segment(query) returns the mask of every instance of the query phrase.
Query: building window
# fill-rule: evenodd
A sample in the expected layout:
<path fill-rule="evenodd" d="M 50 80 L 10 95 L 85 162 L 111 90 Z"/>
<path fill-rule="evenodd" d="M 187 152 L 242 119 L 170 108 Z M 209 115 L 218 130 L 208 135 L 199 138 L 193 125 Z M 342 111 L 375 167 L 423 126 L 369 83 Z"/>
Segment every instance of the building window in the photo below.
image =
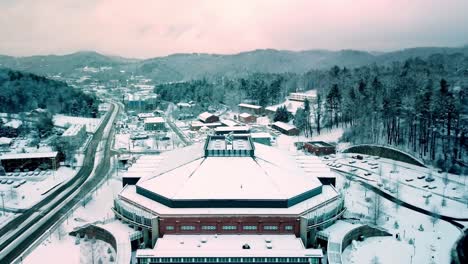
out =
<path fill-rule="evenodd" d="M 278 230 L 278 226 L 274 225 L 266 225 L 268 226 L 264 226 L 263 229 L 266 230 Z"/>
<path fill-rule="evenodd" d="M 251 225 L 246 225 L 248 226 L 243 226 L 243 230 L 251 230 L 249 231 L 253 230 L 257 230 L 257 226 Z"/>
<path fill-rule="evenodd" d="M 222 230 L 237 230 L 237 227 L 233 225 L 226 225 L 222 227 Z"/>
<path fill-rule="evenodd" d="M 166 230 L 169 231 L 170 231 L 174 230 L 174 226 L 166 226 Z"/>
<path fill-rule="evenodd" d="M 206 226 L 202 226 L 201 229 L 204 230 L 216 230 L 216 226 L 212 225 L 208 225 Z"/>
<path fill-rule="evenodd" d="M 285 228 L 286 231 L 289 231 L 293 230 L 293 226 L 291 225 L 286 225 Z"/>
<path fill-rule="evenodd" d="M 184 231 L 188 231 L 195 230 L 195 226 L 190 226 L 192 225 L 188 226 L 181 226 L 181 230 Z"/>

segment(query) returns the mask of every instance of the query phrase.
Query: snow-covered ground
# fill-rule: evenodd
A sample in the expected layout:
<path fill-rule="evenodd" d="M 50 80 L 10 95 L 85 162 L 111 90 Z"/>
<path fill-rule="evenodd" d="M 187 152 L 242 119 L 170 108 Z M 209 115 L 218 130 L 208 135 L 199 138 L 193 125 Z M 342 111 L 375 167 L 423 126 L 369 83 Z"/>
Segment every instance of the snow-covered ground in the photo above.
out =
<path fill-rule="evenodd" d="M 110 219 L 113 215 L 111 208 L 113 205 L 113 200 L 122 188 L 122 182 L 115 175 L 106 182 L 93 194 L 93 198 L 84 206 L 82 204 L 55 230 L 50 234 L 48 238 L 44 241 L 25 258 L 23 263 L 32 264 L 42 264 L 47 258 L 47 263 L 67 263 L 71 264 L 86 263 L 90 263 L 90 255 L 92 250 L 90 241 L 86 242 L 82 238 L 79 245 L 75 245 L 76 238 L 67 234 L 75 228 L 80 227 L 88 223 Z M 101 256 L 103 263 L 109 263 L 109 258 L 111 254 L 115 259 L 115 252 L 109 244 L 97 241 L 94 247 L 95 257 L 96 262 Z M 113 230 L 117 224 L 123 232 L 133 233 L 133 229 L 117 221 L 112 222 Z M 108 248 L 112 249 L 110 254 L 107 252 Z"/>
<path fill-rule="evenodd" d="M 358 242 L 346 248 L 342 255 L 347 261 L 344 263 L 354 263 L 358 264 L 365 263 L 372 263 L 374 258 L 378 259 L 380 264 L 407 263 L 411 263 L 411 258 L 413 251 L 413 247 L 407 243 L 403 243 L 392 237 L 371 237 L 362 242 Z"/>
<path fill-rule="evenodd" d="M 58 114 L 53 116 L 53 121 L 55 126 L 65 127 L 68 124 L 82 124 L 86 125 L 86 128 L 87 132 L 92 133 L 97 129 L 102 119 L 100 118 L 91 118 L 81 117 L 69 116 Z"/>
<path fill-rule="evenodd" d="M 362 243 L 358 243 L 357 249 L 353 250 L 351 245 L 345 250 L 343 260 L 347 263 L 368 263 L 376 255 L 378 256 L 380 263 L 410 263 L 412 257 L 412 263 L 422 263 L 420 264 L 432 263 L 432 257 L 434 257 L 434 263 L 450 263 L 450 252 L 452 247 L 460 234 L 460 231 L 452 225 L 444 221 L 432 222 L 429 216 L 407 209 L 401 206 L 398 207 L 393 203 L 381 197 L 381 216 L 378 220 L 378 225 L 394 234 L 399 234 L 402 238 L 400 242 L 395 237 L 367 239 Z M 366 196 L 374 200 L 374 193 L 370 191 L 366 191 L 359 183 L 349 180 L 349 187 L 342 189 L 347 181 L 342 175 L 337 177 L 337 187 L 343 190 L 345 197 L 345 203 L 348 210 L 344 216 L 358 218 L 362 220 L 372 222 L 368 216 L 372 206 L 372 202 L 366 202 Z M 409 242 L 410 239 L 414 241 L 414 247 Z M 419 230 L 422 225 L 423 231 Z"/>

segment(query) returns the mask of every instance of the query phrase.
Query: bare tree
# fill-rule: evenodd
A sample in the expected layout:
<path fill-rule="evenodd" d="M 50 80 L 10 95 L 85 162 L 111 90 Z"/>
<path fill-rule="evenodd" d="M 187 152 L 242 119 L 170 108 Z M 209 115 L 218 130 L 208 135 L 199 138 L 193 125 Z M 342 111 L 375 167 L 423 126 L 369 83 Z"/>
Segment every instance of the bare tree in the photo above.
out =
<path fill-rule="evenodd" d="M 432 215 L 430 217 L 429 215 L 430 219 L 430 220 L 433 225 L 433 227 L 434 227 L 436 223 L 440 220 L 440 213 L 437 207 L 435 206 L 434 206 L 431 211 Z"/>
<path fill-rule="evenodd" d="M 374 193 L 374 197 L 373 198 L 369 209 L 370 217 L 376 226 L 382 214 L 383 205 L 381 199 L 380 195 L 379 195 L 376 193 Z"/>

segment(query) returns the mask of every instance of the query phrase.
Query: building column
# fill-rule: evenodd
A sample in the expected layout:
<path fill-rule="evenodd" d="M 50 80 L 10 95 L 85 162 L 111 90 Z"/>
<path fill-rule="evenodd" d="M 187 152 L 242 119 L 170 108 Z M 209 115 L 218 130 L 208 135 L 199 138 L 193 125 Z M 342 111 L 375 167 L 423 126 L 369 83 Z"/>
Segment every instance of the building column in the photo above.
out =
<path fill-rule="evenodd" d="M 151 219 L 152 232 L 151 247 L 151 248 L 155 248 L 154 247 L 159 236 L 159 218 L 157 217 Z"/>
<path fill-rule="evenodd" d="M 301 217 L 300 220 L 300 236 L 304 246 L 307 248 L 308 243 L 307 238 L 307 228 L 308 222 L 306 218 L 305 217 Z"/>
<path fill-rule="evenodd" d="M 143 240 L 145 247 L 151 246 L 151 242 L 153 241 L 149 241 L 149 229 L 145 228 L 143 228 L 142 232 L 143 236 Z"/>

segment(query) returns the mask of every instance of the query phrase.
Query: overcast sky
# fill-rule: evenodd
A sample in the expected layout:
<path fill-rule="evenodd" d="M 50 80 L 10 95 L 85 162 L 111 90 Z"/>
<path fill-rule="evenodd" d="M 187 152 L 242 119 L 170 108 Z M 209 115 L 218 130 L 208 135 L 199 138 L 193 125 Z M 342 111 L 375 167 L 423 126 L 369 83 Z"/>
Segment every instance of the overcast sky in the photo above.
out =
<path fill-rule="evenodd" d="M 458 46 L 468 44 L 468 0 L 287 0 L 283 1 L 267 0 L 263 1 L 247 0 L 208 0 L 204 1 L 144 0 L 0 0 L 0 54 L 23 56 L 42 54 L 63 54 L 83 50 L 94 50 L 102 53 L 128 57 L 143 58 L 186 52 L 235 53 L 248 50 L 269 48 L 295 50 L 318 49 L 352 49 L 384 51 L 420 46 Z"/>

